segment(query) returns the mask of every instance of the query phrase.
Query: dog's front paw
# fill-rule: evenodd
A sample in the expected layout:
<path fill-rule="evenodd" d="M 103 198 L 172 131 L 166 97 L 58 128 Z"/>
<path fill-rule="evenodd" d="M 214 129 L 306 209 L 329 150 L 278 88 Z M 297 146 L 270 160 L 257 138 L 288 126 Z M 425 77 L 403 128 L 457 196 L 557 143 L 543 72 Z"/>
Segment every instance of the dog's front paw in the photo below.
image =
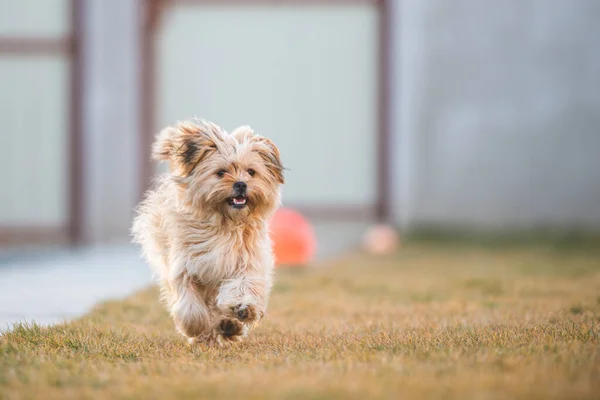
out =
<path fill-rule="evenodd" d="M 235 306 L 231 307 L 231 313 L 233 317 L 244 323 L 250 323 L 259 321 L 262 317 L 262 312 L 259 312 L 254 305 L 240 304 Z"/>
<path fill-rule="evenodd" d="M 226 318 L 222 320 L 219 324 L 217 329 L 220 336 L 227 340 L 233 341 L 238 340 L 245 333 L 243 324 L 239 320 Z"/>

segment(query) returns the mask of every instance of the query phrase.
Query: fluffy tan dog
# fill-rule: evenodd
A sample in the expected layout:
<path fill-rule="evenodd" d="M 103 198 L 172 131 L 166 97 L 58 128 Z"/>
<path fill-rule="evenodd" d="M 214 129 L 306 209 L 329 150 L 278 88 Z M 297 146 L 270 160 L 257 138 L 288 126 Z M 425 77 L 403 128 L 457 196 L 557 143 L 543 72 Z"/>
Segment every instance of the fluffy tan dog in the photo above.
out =
<path fill-rule="evenodd" d="M 272 141 L 256 134 L 247 126 L 237 128 L 230 135 L 214 124 L 202 120 L 181 123 L 160 132 L 153 146 L 153 158 L 170 163 L 170 173 L 161 176 L 140 205 L 132 229 L 135 242 L 141 244 L 144 256 L 158 276 L 163 298 L 172 316 L 178 331 L 191 341 L 220 342 L 224 340 L 240 340 L 265 314 L 272 283 L 272 274 L 274 266 L 271 243 L 268 233 L 268 222 L 280 202 L 279 186 L 284 183 L 283 170 L 278 149 Z"/>

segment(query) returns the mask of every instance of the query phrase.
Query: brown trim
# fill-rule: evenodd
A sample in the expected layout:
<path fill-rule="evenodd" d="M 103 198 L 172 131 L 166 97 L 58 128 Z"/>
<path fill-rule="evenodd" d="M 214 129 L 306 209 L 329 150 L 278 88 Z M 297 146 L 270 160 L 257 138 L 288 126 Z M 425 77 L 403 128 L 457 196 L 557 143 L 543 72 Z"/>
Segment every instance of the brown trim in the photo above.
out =
<path fill-rule="evenodd" d="M 183 6 L 335 6 L 339 7 L 344 6 L 378 5 L 385 0 L 168 0 L 170 5 Z"/>
<path fill-rule="evenodd" d="M 293 209 L 299 212 L 308 218 L 312 218 L 327 221 L 360 221 L 373 220 L 376 216 L 376 206 L 364 205 L 342 205 L 338 206 L 334 205 L 290 205 L 284 204 L 283 207 Z"/>
<path fill-rule="evenodd" d="M 392 69 L 390 64 L 392 59 L 391 54 L 391 19 L 390 0 L 386 0 L 381 3 L 380 11 L 379 32 L 379 74 L 378 78 L 379 94 L 379 101 L 378 108 L 379 112 L 378 143 L 377 158 L 378 162 L 377 169 L 377 217 L 380 222 L 389 222 L 392 216 L 391 203 L 391 144 L 390 105 L 391 107 L 390 95 L 391 77 Z"/>
<path fill-rule="evenodd" d="M 76 243 L 82 240 L 83 213 L 82 208 L 83 198 L 82 166 L 83 152 L 82 137 L 83 129 L 82 112 L 83 90 L 83 60 L 82 47 L 84 27 L 84 5 L 82 0 L 71 0 L 71 16 L 72 48 L 73 52 L 71 60 L 70 89 L 70 158 L 68 173 L 70 185 L 69 189 L 68 230 L 70 241 Z"/>
<path fill-rule="evenodd" d="M 23 55 L 67 55 L 71 53 L 73 45 L 71 37 L 47 38 L 4 37 L 0 36 L 0 54 Z"/>
<path fill-rule="evenodd" d="M 36 244 L 65 244 L 69 242 L 69 232 L 63 227 L 32 227 L 10 226 L 8 227 L 0 227 L 0 245 Z"/>
<path fill-rule="evenodd" d="M 153 166 L 150 157 L 150 150 L 154 134 L 156 118 L 155 106 L 156 98 L 156 80 L 158 79 L 156 71 L 156 45 L 157 25 L 161 16 L 165 0 L 143 0 L 140 6 L 142 8 L 140 57 L 140 115 L 138 141 L 141 149 L 138 153 L 138 164 L 140 180 L 139 197 L 141 198 L 151 180 L 153 173 Z"/>

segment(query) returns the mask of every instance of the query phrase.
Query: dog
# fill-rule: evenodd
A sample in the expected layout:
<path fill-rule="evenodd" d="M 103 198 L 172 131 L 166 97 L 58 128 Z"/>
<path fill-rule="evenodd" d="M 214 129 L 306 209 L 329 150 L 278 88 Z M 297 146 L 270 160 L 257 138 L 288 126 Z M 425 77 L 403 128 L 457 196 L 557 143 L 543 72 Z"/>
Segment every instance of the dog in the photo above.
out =
<path fill-rule="evenodd" d="M 199 342 L 222 344 L 227 341 L 240 341 L 265 315 L 273 281 L 274 261 L 269 233 L 269 221 L 281 202 L 280 185 L 285 182 L 279 150 L 271 140 L 257 134 L 249 126 L 242 126 L 229 133 L 213 123 L 203 120 L 188 120 L 163 129 L 157 136 L 152 148 L 152 158 L 168 162 L 170 172 L 159 176 L 137 208 L 132 230 L 133 241 L 141 245 L 143 255 L 158 278 L 162 298 L 168 309 L 177 329 L 190 343 Z"/>

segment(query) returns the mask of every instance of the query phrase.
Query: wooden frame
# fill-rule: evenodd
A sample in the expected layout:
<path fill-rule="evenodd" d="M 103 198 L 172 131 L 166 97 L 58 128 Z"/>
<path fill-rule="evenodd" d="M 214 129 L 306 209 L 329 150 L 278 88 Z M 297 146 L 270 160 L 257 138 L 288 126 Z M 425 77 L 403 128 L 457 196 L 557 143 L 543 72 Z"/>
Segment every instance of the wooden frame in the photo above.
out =
<path fill-rule="evenodd" d="M 167 7 L 175 5 L 188 6 L 278 6 L 283 5 L 306 6 L 331 6 L 340 7 L 358 5 L 376 5 L 379 10 L 380 19 L 379 28 L 379 72 L 378 83 L 379 99 L 377 107 L 379 121 L 377 143 L 377 199 L 374 206 L 340 206 L 316 205 L 304 206 L 300 204 L 290 206 L 298 209 L 310 217 L 322 219 L 351 220 L 375 218 L 380 221 L 390 222 L 392 215 L 390 199 L 391 199 L 391 158 L 390 109 L 391 53 L 391 31 L 392 17 L 390 11 L 390 0 L 144 0 L 144 18 L 142 30 L 141 73 L 141 89 L 140 98 L 141 104 L 139 142 L 141 159 L 139 167 L 141 187 L 140 196 L 146 188 L 153 174 L 153 168 L 149 158 L 149 154 L 155 129 L 154 118 L 156 114 L 156 41 L 161 15 Z"/>

